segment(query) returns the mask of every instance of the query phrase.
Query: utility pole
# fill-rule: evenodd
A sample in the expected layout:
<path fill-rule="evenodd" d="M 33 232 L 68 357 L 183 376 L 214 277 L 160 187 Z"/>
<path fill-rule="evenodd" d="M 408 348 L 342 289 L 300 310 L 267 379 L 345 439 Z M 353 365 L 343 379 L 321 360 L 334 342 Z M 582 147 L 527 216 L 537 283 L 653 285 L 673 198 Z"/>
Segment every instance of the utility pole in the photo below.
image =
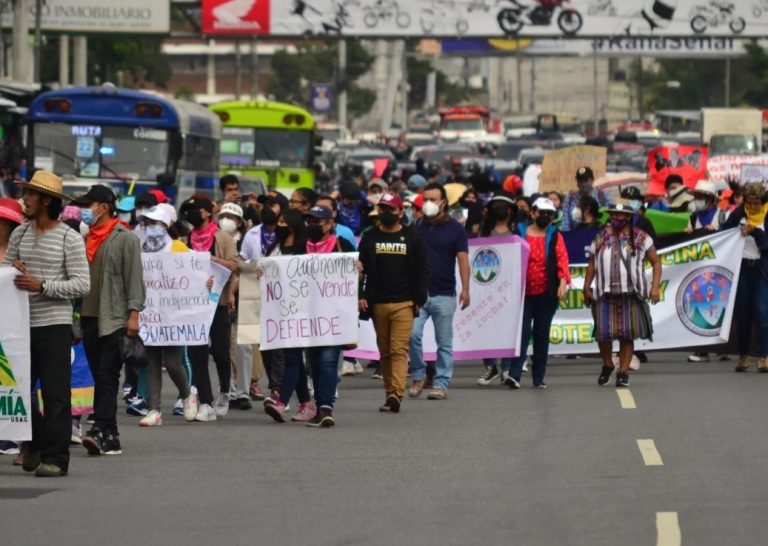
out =
<path fill-rule="evenodd" d="M 240 48 L 240 40 L 235 38 L 235 88 L 234 92 L 236 100 L 240 100 L 242 91 L 242 62 Z"/>
<path fill-rule="evenodd" d="M 724 102 L 726 107 L 730 107 L 731 99 L 731 59 L 728 57 L 726 57 L 725 62 L 724 90 L 725 99 Z"/>
<path fill-rule="evenodd" d="M 35 11 L 34 46 L 34 82 L 41 83 L 41 65 L 42 43 L 41 15 L 43 0 L 35 0 Z"/>
<path fill-rule="evenodd" d="M 402 108 L 401 117 L 401 128 L 403 131 L 407 131 L 408 125 L 408 75 L 407 50 L 407 45 L 405 40 L 403 40 L 402 62 L 401 63 L 402 76 L 401 80 L 402 84 L 401 88 L 402 96 L 401 95 L 402 100 L 401 104 Z"/>
<path fill-rule="evenodd" d="M 29 69 L 30 65 L 28 58 L 29 51 L 27 42 L 29 29 L 28 12 L 29 0 L 15 0 L 14 7 L 12 37 L 12 78 L 17 81 L 26 82 L 30 82 L 31 78 Z"/>
<path fill-rule="evenodd" d="M 338 58 L 338 94 L 337 92 L 338 110 L 337 115 L 339 125 L 345 128 L 348 128 L 347 98 L 346 84 L 347 48 L 347 42 L 343 39 L 338 40 L 338 48 L 337 52 Z"/>
<path fill-rule="evenodd" d="M 598 59 L 596 49 L 593 49 L 593 136 L 597 136 L 599 131 L 598 116 L 598 112 L 599 108 L 598 103 Z"/>

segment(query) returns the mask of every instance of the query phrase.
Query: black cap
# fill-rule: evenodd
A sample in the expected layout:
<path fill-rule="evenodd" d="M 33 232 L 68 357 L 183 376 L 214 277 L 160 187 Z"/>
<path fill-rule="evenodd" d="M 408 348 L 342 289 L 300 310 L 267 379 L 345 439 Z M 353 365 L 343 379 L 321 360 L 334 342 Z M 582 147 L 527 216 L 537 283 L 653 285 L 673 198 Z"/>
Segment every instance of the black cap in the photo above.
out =
<path fill-rule="evenodd" d="M 195 208 L 204 209 L 212 213 L 213 209 L 213 203 L 209 197 L 205 195 L 199 194 L 195 194 L 182 204 L 183 209 Z"/>
<path fill-rule="evenodd" d="M 621 190 L 620 196 L 625 199 L 634 199 L 638 200 L 643 199 L 643 195 L 639 188 L 635 186 L 630 186 Z"/>
<path fill-rule="evenodd" d="M 577 170 L 576 175 L 576 181 L 586 180 L 590 180 L 588 179 L 594 180 L 594 174 L 591 168 L 584 166 L 586 167 L 581 167 Z"/>
<path fill-rule="evenodd" d="M 360 200 L 361 196 L 361 189 L 358 185 L 353 182 L 348 182 L 341 185 L 339 189 L 340 196 L 344 199 L 356 200 Z"/>
<path fill-rule="evenodd" d="M 152 193 L 148 192 L 144 192 L 136 197 L 135 204 L 135 208 L 151 208 L 158 205 L 158 201 L 156 196 Z"/>
<path fill-rule="evenodd" d="M 90 187 L 85 194 L 73 201 L 73 205 L 80 207 L 86 207 L 95 202 L 109 205 L 111 208 L 115 208 L 117 203 L 117 197 L 111 188 L 105 185 L 98 184 Z"/>
<path fill-rule="evenodd" d="M 333 214 L 332 210 L 327 207 L 316 205 L 311 208 L 306 214 L 305 212 L 305 217 L 310 217 L 319 219 L 324 220 L 333 220 Z"/>
<path fill-rule="evenodd" d="M 675 174 L 670 174 L 665 180 L 665 189 L 669 189 L 669 187 L 673 184 L 677 183 L 678 184 L 684 184 L 684 180 L 681 175 Z"/>
<path fill-rule="evenodd" d="M 272 190 L 266 194 L 257 196 L 257 202 L 263 204 L 270 205 L 275 203 L 279 204 L 281 210 L 287 210 L 289 206 L 289 202 L 287 197 L 281 193 L 277 191 Z"/>

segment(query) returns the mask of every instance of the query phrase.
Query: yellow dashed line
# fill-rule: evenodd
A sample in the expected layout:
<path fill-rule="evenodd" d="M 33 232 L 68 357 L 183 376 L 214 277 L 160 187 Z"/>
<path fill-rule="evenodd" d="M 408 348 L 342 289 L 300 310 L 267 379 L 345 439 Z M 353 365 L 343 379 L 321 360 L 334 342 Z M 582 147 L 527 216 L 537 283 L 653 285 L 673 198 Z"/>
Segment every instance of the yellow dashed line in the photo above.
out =
<path fill-rule="evenodd" d="M 657 546 L 681 546 L 681 532 L 677 512 L 658 512 L 656 515 L 657 541 Z"/>
<path fill-rule="evenodd" d="M 638 439 L 637 444 L 646 466 L 662 466 L 663 464 L 661 457 L 652 439 Z"/>
<path fill-rule="evenodd" d="M 617 389 L 615 392 L 617 393 L 620 403 L 622 409 L 636 409 L 637 407 L 633 396 L 629 389 Z"/>

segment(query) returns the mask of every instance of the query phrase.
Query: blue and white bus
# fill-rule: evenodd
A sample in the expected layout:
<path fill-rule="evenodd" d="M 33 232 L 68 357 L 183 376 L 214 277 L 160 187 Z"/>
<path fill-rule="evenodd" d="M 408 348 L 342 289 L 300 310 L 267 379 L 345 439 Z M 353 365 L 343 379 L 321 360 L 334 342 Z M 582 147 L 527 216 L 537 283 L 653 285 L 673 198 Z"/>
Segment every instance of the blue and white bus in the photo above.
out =
<path fill-rule="evenodd" d="M 40 94 L 30 105 L 28 114 L 27 155 L 29 174 L 38 168 L 51 171 L 64 178 L 65 194 L 78 195 L 95 183 L 108 184 L 121 195 L 136 194 L 157 186 L 178 202 L 197 192 L 213 196 L 218 177 L 219 150 L 222 130 L 220 118 L 208 109 L 194 103 L 164 98 L 154 94 L 139 91 L 120 89 L 108 84 L 104 86 L 61 89 Z"/>

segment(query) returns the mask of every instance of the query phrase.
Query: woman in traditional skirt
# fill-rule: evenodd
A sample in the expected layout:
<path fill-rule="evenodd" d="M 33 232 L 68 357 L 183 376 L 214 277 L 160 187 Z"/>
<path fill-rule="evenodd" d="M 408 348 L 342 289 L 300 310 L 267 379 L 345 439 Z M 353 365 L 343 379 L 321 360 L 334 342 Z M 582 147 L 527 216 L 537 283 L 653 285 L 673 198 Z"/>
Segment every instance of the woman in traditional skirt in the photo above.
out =
<path fill-rule="evenodd" d="M 616 380 L 616 387 L 629 387 L 628 371 L 633 354 L 635 339 L 651 339 L 653 331 L 650 313 L 645 300 L 650 299 L 654 304 L 659 301 L 660 293 L 661 264 L 650 236 L 645 232 L 634 227 L 632 220 L 635 210 L 628 203 L 618 202 L 606 208 L 610 215 L 609 223 L 596 237 L 589 249 L 590 259 L 584 281 L 583 293 L 585 302 L 591 306 L 595 323 L 594 335 L 598 343 L 603 365 L 598 381 L 601 386 L 608 383 L 614 368 L 612 357 L 613 340 L 619 340 L 619 369 Z M 650 262 L 653 272 L 650 287 L 644 271 L 644 260 Z M 595 298 L 592 293 L 592 280 L 596 280 Z"/>

